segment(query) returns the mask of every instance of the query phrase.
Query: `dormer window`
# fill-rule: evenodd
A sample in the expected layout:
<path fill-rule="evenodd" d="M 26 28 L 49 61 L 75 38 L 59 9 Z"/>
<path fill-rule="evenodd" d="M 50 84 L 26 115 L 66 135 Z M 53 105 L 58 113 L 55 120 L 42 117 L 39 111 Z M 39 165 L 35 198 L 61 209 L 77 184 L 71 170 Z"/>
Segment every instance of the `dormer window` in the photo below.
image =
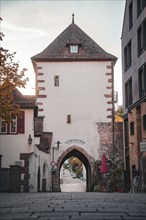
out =
<path fill-rule="evenodd" d="M 70 45 L 70 53 L 78 53 L 78 45 Z"/>

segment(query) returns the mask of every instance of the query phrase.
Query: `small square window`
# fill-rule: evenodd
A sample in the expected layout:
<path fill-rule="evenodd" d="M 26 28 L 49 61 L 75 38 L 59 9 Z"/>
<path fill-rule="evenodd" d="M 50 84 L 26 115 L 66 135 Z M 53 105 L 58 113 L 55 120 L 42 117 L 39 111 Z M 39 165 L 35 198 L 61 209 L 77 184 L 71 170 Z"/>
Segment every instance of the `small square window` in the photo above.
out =
<path fill-rule="evenodd" d="M 71 115 L 67 115 L 67 124 L 71 124 Z"/>
<path fill-rule="evenodd" d="M 70 53 L 78 53 L 78 45 L 70 45 Z"/>
<path fill-rule="evenodd" d="M 130 125 L 130 135 L 134 135 L 134 122 L 131 122 Z"/>

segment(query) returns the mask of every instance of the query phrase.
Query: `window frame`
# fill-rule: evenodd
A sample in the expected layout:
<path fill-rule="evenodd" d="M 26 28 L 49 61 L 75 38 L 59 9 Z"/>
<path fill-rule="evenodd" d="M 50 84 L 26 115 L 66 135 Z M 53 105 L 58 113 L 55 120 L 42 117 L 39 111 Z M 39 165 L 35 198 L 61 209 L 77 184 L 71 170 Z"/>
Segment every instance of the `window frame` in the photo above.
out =
<path fill-rule="evenodd" d="M 134 121 L 130 122 L 130 134 L 131 136 L 134 135 L 135 131 L 134 133 Z"/>
<path fill-rule="evenodd" d="M 55 75 L 54 78 L 54 85 L 55 87 L 59 87 L 59 75 Z"/>
<path fill-rule="evenodd" d="M 137 30 L 137 46 L 138 58 L 146 49 L 146 19 L 144 19 L 142 23 L 140 25 Z"/>
<path fill-rule="evenodd" d="M 129 79 L 125 84 L 125 108 L 129 107 L 132 103 L 133 101 L 133 97 L 132 82 L 132 77 L 130 78 Z"/>
<path fill-rule="evenodd" d="M 137 0 L 137 18 L 138 18 L 146 6 L 146 0 Z"/>
<path fill-rule="evenodd" d="M 139 98 L 143 98 L 141 97 L 145 96 L 146 92 L 146 63 L 145 63 L 139 68 L 138 73 L 138 77 L 139 91 Z"/>
<path fill-rule="evenodd" d="M 17 120 L 13 120 L 12 123 L 11 122 L 9 129 L 10 127 L 9 132 L 10 134 L 14 134 L 18 133 L 17 130 Z M 13 130 L 14 128 L 14 132 Z"/>
<path fill-rule="evenodd" d="M 146 114 L 144 115 L 143 116 L 143 130 L 146 130 Z"/>
<path fill-rule="evenodd" d="M 6 120 L 1 119 L 0 122 L 0 134 L 7 134 L 8 132 L 8 126 L 6 122 L 4 121 Z M 5 131 L 3 133 L 2 128 L 5 127 Z M 6 124 L 4 125 L 6 126 L 2 126 L 2 123 Z"/>
<path fill-rule="evenodd" d="M 71 55 L 72 54 L 75 53 L 73 54 L 77 54 L 79 50 L 79 46 L 75 44 L 74 45 L 70 45 L 69 47 Z"/>
<path fill-rule="evenodd" d="M 132 29 L 133 25 L 133 5 L 132 0 L 129 5 L 129 31 Z"/>
<path fill-rule="evenodd" d="M 131 38 L 125 47 L 124 50 L 124 70 L 125 72 L 131 67 L 132 63 L 132 50 L 131 52 L 132 48 L 132 45 Z"/>
<path fill-rule="evenodd" d="M 69 113 L 67 116 L 67 124 L 71 124 L 71 115 Z"/>

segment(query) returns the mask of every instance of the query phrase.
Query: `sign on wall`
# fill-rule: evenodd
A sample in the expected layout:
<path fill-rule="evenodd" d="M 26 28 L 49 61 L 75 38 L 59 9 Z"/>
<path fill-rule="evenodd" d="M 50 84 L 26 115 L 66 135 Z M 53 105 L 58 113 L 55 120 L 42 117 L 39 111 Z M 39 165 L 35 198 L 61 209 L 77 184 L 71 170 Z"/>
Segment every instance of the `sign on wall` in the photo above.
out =
<path fill-rule="evenodd" d="M 140 142 L 140 151 L 142 152 L 146 152 L 146 142 Z"/>
<path fill-rule="evenodd" d="M 70 139 L 64 143 L 67 144 L 75 144 L 76 143 L 80 144 L 84 144 L 86 143 L 82 140 L 78 139 Z"/>

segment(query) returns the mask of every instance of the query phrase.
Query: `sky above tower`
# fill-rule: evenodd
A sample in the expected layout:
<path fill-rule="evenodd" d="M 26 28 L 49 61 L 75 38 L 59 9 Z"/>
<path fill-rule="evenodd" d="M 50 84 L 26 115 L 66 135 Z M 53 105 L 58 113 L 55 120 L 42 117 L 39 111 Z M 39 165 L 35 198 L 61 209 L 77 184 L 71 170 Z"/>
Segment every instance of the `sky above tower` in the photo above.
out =
<path fill-rule="evenodd" d="M 106 51 L 118 57 L 118 60 L 115 66 L 115 91 L 118 91 L 119 97 L 118 104 L 122 105 L 122 78 L 121 55 L 121 37 L 123 18 L 124 14 L 125 0 L 6 0 L 1 0 L 1 16 L 3 20 L 1 23 L 1 30 L 5 36 L 2 45 L 5 48 L 10 50 L 10 52 L 16 52 L 15 61 L 19 61 L 21 70 L 24 67 L 28 69 L 26 75 L 30 79 L 26 88 L 20 91 L 24 94 L 34 94 L 35 80 L 35 76 L 31 61 L 31 57 L 42 51 L 72 22 L 72 15 L 74 12 L 74 22 L 98 44 Z"/>

